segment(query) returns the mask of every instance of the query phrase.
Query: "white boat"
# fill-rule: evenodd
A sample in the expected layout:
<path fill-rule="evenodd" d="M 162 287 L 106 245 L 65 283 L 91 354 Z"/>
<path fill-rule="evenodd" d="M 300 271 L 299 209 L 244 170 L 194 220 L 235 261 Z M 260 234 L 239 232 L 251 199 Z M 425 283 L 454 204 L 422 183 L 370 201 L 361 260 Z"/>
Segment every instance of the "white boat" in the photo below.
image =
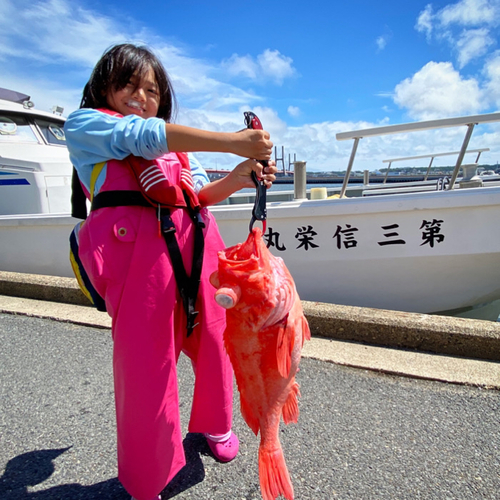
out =
<path fill-rule="evenodd" d="M 0 89 L 0 214 L 58 213 L 70 211 L 71 181 L 72 170 L 65 142 L 63 127 L 65 119 L 57 114 L 35 110 L 29 96 L 16 92 Z"/>
<path fill-rule="evenodd" d="M 481 172 L 472 178 L 476 178 L 489 183 L 493 182 L 500 183 L 500 174 L 499 174 L 492 170 L 486 170 Z"/>
<path fill-rule="evenodd" d="M 484 186 L 476 188 L 460 188 L 416 193 L 349 198 L 268 202 L 268 213 L 266 239 L 272 252 L 283 258 L 295 280 L 300 296 L 304 300 L 414 312 L 458 315 L 495 320 L 500 312 L 500 186 Z M 17 191 L 19 197 L 47 197 L 49 204 L 39 203 L 38 213 L 5 214 L 0 216 L 0 270 L 64 276 L 72 276 L 68 258 L 68 235 L 77 221 L 67 213 L 50 212 L 54 191 L 39 189 L 40 181 L 31 186 L 31 193 Z M 350 159 L 343 192 L 347 190 L 347 181 L 360 138 L 364 136 L 452 126 L 467 126 L 467 135 L 457 160 L 458 169 L 467 150 L 473 124 L 500 121 L 500 113 L 409 124 L 339 134 L 337 139 L 355 139 L 355 145 Z M 247 236 L 252 207 L 251 203 L 212 207 L 226 244 L 231 245 L 243 241 Z M 32 158 L 29 168 L 45 177 L 52 176 L 51 161 L 36 163 Z M 4 175 L 9 169 L 0 135 L 0 153 Z M 4 199 L 3 191 L 20 189 L 18 184 L 0 185 L 0 200 Z M 19 106 L 15 113 L 32 117 L 36 111 Z M 0 100 L 0 116 L 12 114 L 12 102 L 9 109 Z M 18 154 L 14 163 L 22 161 L 24 145 L 20 140 Z M 39 147 L 54 151 L 52 146 L 39 137 Z M 72 167 L 68 163 L 65 184 L 69 183 Z M 455 187 L 458 172 L 456 168 L 449 186 Z"/>

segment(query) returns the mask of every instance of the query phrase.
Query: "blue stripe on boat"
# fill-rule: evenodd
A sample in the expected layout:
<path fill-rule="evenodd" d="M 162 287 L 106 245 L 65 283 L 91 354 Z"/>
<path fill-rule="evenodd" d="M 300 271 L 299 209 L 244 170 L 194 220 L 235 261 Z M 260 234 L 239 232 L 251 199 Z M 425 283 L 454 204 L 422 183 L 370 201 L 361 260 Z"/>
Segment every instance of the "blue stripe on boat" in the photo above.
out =
<path fill-rule="evenodd" d="M 0 179 L 0 186 L 5 185 L 28 185 L 30 184 L 27 179 L 23 178 L 21 179 L 6 179 L 4 180 Z"/>

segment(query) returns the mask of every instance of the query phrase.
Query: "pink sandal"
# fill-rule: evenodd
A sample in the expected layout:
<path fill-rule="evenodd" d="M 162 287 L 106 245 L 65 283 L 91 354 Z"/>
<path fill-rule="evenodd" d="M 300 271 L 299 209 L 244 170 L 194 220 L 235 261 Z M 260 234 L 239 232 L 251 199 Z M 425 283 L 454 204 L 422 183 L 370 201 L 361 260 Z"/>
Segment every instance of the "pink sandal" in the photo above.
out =
<path fill-rule="evenodd" d="M 223 435 L 211 435 L 206 433 L 205 435 L 208 444 L 215 458 L 222 462 L 229 462 L 235 458 L 239 449 L 239 441 L 236 435 L 230 430 L 229 432 Z"/>

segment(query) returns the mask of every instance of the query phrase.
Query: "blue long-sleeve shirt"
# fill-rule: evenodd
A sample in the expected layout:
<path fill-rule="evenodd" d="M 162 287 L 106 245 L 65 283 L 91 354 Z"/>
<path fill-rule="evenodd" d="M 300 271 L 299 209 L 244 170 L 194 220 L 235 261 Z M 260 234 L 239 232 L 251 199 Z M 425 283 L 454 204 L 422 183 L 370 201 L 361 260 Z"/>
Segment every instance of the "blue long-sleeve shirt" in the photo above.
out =
<path fill-rule="evenodd" d="M 152 160 L 169 152 L 164 120 L 157 118 L 144 119 L 135 115 L 129 115 L 121 118 L 103 113 L 94 109 L 85 108 L 77 110 L 69 115 L 64 127 L 68 149 L 72 163 L 76 169 L 80 180 L 90 192 L 90 181 L 92 170 L 95 164 L 114 159 L 121 160 L 132 154 L 132 155 Z M 207 174 L 201 165 L 192 154 L 188 154 L 196 192 L 209 182 Z M 105 179 L 107 169 L 103 169 L 96 182 L 95 193 L 99 191 Z"/>

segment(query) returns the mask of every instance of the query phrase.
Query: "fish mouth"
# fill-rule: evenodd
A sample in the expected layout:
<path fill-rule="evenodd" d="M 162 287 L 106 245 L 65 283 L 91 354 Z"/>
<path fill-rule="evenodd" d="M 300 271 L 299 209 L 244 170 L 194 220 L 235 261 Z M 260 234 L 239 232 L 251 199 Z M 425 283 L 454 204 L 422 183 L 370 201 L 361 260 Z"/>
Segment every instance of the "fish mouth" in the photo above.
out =
<path fill-rule="evenodd" d="M 259 267 L 259 263 L 261 255 L 261 250 L 260 245 L 262 241 L 262 234 L 259 228 L 254 228 L 245 242 L 236 245 L 219 253 L 219 259 L 226 262 L 229 266 L 234 268 L 239 265 L 242 266 L 250 266 L 250 268 L 257 270 Z"/>

